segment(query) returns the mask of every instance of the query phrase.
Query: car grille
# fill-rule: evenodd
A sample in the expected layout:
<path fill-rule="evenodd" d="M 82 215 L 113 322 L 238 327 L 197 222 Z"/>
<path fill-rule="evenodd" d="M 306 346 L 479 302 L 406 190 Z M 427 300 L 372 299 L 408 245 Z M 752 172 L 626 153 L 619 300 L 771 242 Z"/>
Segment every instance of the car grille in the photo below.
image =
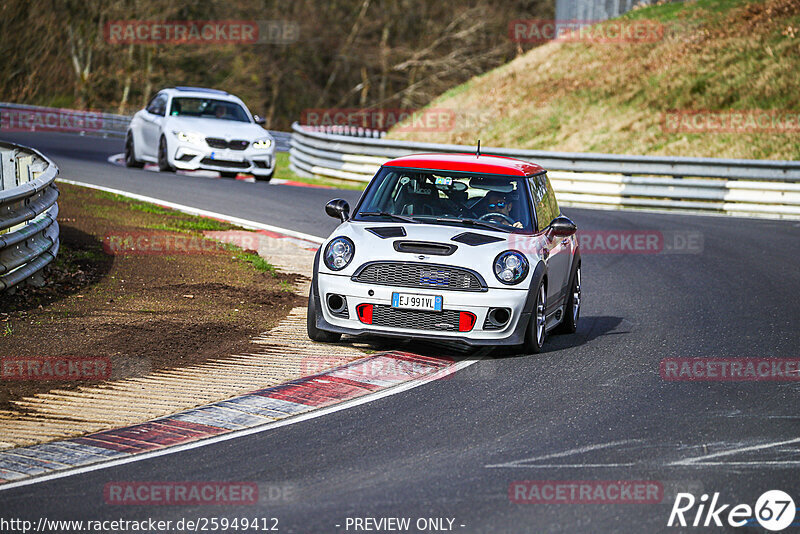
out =
<path fill-rule="evenodd" d="M 207 143 L 210 147 L 220 149 L 224 149 L 228 148 L 234 150 L 245 150 L 249 145 L 249 141 L 243 140 L 234 140 L 228 141 L 221 138 L 207 137 L 206 140 Z"/>
<path fill-rule="evenodd" d="M 233 161 L 214 159 L 209 158 L 205 158 L 201 160 L 202 164 L 211 166 L 220 167 L 225 167 L 243 169 L 250 167 L 250 163 L 246 161 Z"/>
<path fill-rule="evenodd" d="M 355 282 L 403 287 L 465 291 L 486 291 L 486 285 L 479 275 L 468 270 L 455 267 L 403 262 L 378 262 L 367 264 L 361 267 L 351 279 Z"/>
<path fill-rule="evenodd" d="M 378 326 L 438 331 L 458 331 L 459 327 L 460 311 L 446 310 L 439 312 L 397 309 L 386 305 L 373 305 L 372 324 Z"/>

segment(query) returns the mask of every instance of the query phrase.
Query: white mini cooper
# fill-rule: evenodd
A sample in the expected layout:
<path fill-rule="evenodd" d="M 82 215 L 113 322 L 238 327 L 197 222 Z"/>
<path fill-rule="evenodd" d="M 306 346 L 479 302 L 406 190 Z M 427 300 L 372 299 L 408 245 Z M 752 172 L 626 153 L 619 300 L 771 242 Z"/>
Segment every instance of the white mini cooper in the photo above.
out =
<path fill-rule="evenodd" d="M 561 214 L 544 168 L 517 159 L 471 154 L 435 154 L 400 157 L 384 164 L 365 190 L 352 216 L 346 200 L 330 200 L 325 211 L 342 222 L 316 253 L 309 299 L 307 329 L 312 341 L 335 342 L 344 334 L 444 340 L 471 345 L 511 345 L 527 352 L 540 352 L 548 331 L 575 332 L 581 305 L 581 262 L 574 223 Z"/>

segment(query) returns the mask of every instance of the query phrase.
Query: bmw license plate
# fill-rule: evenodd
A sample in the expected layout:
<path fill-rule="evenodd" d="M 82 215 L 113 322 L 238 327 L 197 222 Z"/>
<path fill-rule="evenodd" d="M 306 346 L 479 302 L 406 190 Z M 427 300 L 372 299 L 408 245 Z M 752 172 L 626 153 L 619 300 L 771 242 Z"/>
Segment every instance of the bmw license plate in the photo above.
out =
<path fill-rule="evenodd" d="M 240 162 L 244 161 L 243 156 L 232 154 L 229 152 L 225 152 L 221 153 L 214 151 L 212 151 L 209 156 L 210 159 L 215 160 L 231 161 Z"/>
<path fill-rule="evenodd" d="M 421 295 L 396 292 L 392 294 L 392 307 L 396 308 L 420 310 L 441 312 L 443 301 L 442 296 Z"/>

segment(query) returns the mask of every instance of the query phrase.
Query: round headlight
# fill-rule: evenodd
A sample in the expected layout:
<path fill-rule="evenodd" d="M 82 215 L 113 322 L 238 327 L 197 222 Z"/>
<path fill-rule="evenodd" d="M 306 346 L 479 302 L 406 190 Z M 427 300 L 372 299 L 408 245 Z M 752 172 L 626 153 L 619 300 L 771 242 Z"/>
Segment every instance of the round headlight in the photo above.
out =
<path fill-rule="evenodd" d="M 504 284 L 511 285 L 517 284 L 524 280 L 527 275 L 529 268 L 528 261 L 522 253 L 515 251 L 504 251 L 495 258 L 494 265 L 494 271 L 495 275 L 500 282 Z"/>
<path fill-rule="evenodd" d="M 355 248 L 353 243 L 348 237 L 337 237 L 329 242 L 324 252 L 324 257 L 325 265 L 330 269 L 336 271 L 342 270 L 349 264 L 353 257 Z"/>

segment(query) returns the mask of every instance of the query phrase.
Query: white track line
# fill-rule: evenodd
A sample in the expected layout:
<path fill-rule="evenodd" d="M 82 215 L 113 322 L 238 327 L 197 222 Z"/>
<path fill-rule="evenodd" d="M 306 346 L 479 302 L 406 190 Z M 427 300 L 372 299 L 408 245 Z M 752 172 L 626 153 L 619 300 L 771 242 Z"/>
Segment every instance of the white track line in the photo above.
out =
<path fill-rule="evenodd" d="M 565 451 L 538 456 L 525 459 L 512 461 L 507 463 L 487 465 L 483 467 L 490 468 L 506 468 L 529 467 L 541 467 L 538 465 L 524 465 L 531 462 L 580 454 L 592 451 L 632 443 L 643 441 L 639 439 L 631 439 L 612 442 L 601 444 L 590 445 L 576 448 Z M 608 464 L 611 465 L 634 465 L 632 464 Z"/>
<path fill-rule="evenodd" d="M 57 179 L 58 182 L 104 191 L 133 199 L 156 204 L 189 214 L 213 218 L 229 222 L 248 229 L 265 230 L 284 234 L 288 236 L 306 240 L 315 243 L 320 244 L 324 242 L 324 238 L 283 228 L 210 211 L 133 193 L 97 185 L 64 179 Z"/>
<path fill-rule="evenodd" d="M 712 465 L 717 463 L 706 462 L 706 460 L 736 454 L 776 447 L 791 444 L 800 443 L 800 437 L 788 440 L 756 445 L 718 452 L 693 458 L 685 459 L 673 462 L 667 465 L 676 465 L 687 466 L 707 464 Z M 757 464 L 762 462 L 755 460 L 751 462 L 736 462 L 736 464 L 745 465 L 751 463 Z M 725 462 L 723 464 L 734 464 Z"/>
<path fill-rule="evenodd" d="M 371 402 L 412 389 L 432 381 L 431 375 L 411 380 L 407 382 L 334 405 L 281 420 L 254 427 L 207 438 L 198 441 L 167 448 L 116 459 L 70 470 L 8 483 L 0 485 L 0 492 L 6 490 L 70 476 L 104 469 L 197 448 L 275 429 L 326 415 Z M 453 371 L 458 371 L 473 365 L 482 359 L 489 349 L 483 349 L 471 359 L 461 361 L 439 372 L 440 376 L 450 376 Z"/>
<path fill-rule="evenodd" d="M 485 466 L 488 467 L 500 467 L 504 468 L 509 467 L 529 469 L 572 469 L 595 468 L 610 468 L 631 467 L 639 465 L 641 464 L 630 462 L 632 463 L 619 463 L 597 464 L 590 463 L 584 464 L 545 464 L 523 465 L 507 465 Z"/>

